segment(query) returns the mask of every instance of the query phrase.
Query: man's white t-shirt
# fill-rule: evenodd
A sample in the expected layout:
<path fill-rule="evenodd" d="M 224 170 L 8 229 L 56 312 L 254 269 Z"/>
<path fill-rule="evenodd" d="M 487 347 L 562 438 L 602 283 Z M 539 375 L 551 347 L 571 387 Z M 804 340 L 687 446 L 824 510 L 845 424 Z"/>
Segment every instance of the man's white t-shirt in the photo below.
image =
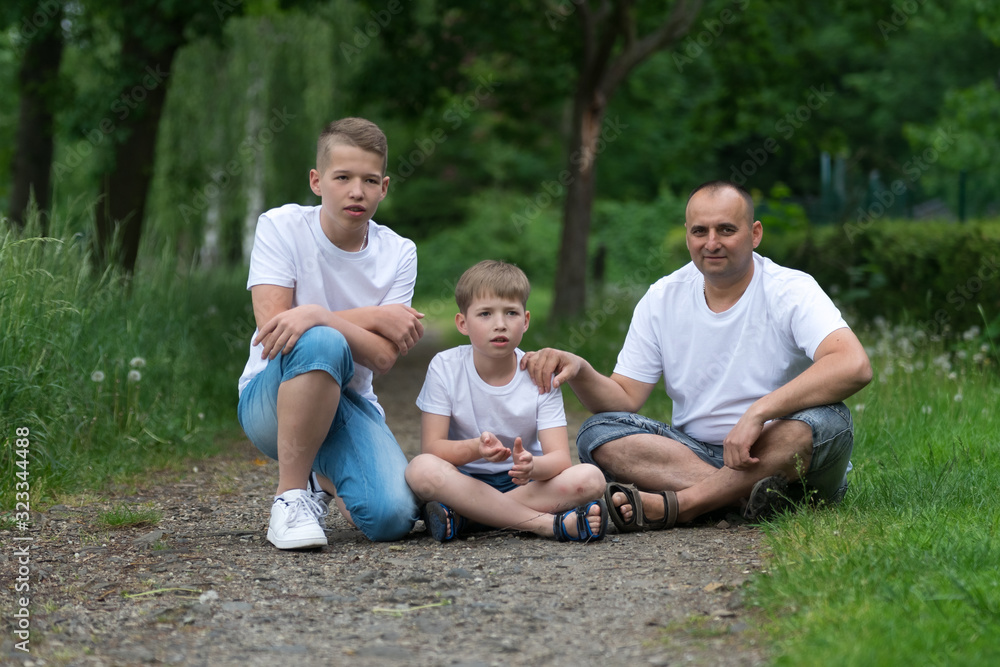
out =
<path fill-rule="evenodd" d="M 417 269 L 417 252 L 413 242 L 370 220 L 367 246 L 359 252 L 347 252 L 335 246 L 323 232 L 320 222 L 320 207 L 290 204 L 264 212 L 258 220 L 251 257 L 247 289 L 264 284 L 294 289 L 292 307 L 314 303 L 334 312 L 368 306 L 400 303 L 409 305 L 412 299 Z M 346 385 L 378 406 L 377 399 L 372 389 L 373 371 L 356 363 L 354 378 Z M 252 337 L 249 358 L 239 382 L 240 394 L 253 377 L 265 369 L 269 360 L 260 358 L 262 345 L 252 346 Z"/>
<path fill-rule="evenodd" d="M 791 381 L 810 365 L 818 346 L 831 332 L 848 326 L 838 309 L 810 275 L 780 266 L 754 252 L 754 273 L 748 288 L 733 307 L 719 314 L 708 309 L 704 294 L 704 277 L 692 262 L 653 284 L 637 306 L 614 372 L 644 383 L 656 383 L 663 375 L 666 391 L 673 402 L 672 426 L 698 440 L 719 445 L 754 401 Z"/>
<path fill-rule="evenodd" d="M 425 381 L 416 402 L 421 411 L 450 417 L 448 439 L 453 440 L 478 439 L 484 431 L 492 432 L 507 448 L 513 449 L 516 436 L 522 437 L 522 446 L 534 456 L 543 455 L 537 431 L 567 425 L 561 393 L 556 389 L 541 395 L 527 372 L 518 368 L 508 385 L 496 387 L 488 384 L 480 377 L 474 366 L 472 345 L 464 345 L 437 353 L 429 365 Z M 480 459 L 461 466 L 461 470 L 469 473 L 488 474 L 506 471 L 512 467 L 512 458 L 504 462 L 495 463 Z M 516 352 L 518 364 L 525 353 L 517 348 Z"/>

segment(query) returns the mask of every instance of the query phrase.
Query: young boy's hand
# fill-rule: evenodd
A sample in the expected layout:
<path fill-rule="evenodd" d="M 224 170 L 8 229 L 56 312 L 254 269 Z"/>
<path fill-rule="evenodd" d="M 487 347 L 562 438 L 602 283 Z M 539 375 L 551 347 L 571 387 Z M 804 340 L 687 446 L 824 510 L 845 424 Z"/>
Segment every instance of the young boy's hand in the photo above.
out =
<path fill-rule="evenodd" d="M 518 436 L 515 440 L 514 447 L 512 455 L 513 459 L 513 468 L 508 472 L 514 484 L 519 485 L 527 484 L 531 479 L 531 475 L 534 468 L 533 455 L 522 447 L 522 439 Z"/>
<path fill-rule="evenodd" d="M 480 439 L 479 452 L 481 457 L 490 462 L 500 462 L 504 461 L 511 456 L 511 450 L 505 447 L 501 441 L 493 434 L 489 432 L 482 432 Z"/>

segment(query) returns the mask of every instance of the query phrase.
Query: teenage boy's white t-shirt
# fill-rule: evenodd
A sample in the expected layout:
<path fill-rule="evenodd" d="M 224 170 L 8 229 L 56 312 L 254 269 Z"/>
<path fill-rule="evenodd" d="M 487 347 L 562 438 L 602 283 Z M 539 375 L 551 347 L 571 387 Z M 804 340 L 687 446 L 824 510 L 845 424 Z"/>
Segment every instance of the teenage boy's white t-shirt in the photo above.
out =
<path fill-rule="evenodd" d="M 614 372 L 645 383 L 656 383 L 663 375 L 666 391 L 673 401 L 672 426 L 700 441 L 719 445 L 754 401 L 789 382 L 810 366 L 818 345 L 833 331 L 848 326 L 838 309 L 810 275 L 780 266 L 754 252 L 754 272 L 750 285 L 737 303 L 725 312 L 715 313 L 708 308 L 704 294 L 704 277 L 692 262 L 653 284 L 637 306 Z"/>
<path fill-rule="evenodd" d="M 292 307 L 314 303 L 334 312 L 367 306 L 401 303 L 409 305 L 412 299 L 417 269 L 417 252 L 413 242 L 370 219 L 367 246 L 359 252 L 347 252 L 335 246 L 323 232 L 320 222 L 320 207 L 290 204 L 264 212 L 258 220 L 251 257 L 247 289 L 264 284 L 294 289 Z M 354 378 L 346 385 L 378 406 L 377 399 L 372 389 L 372 370 L 356 363 Z M 252 378 L 267 367 L 268 360 L 260 358 L 262 345 L 252 346 L 252 337 L 249 358 L 239 382 L 240 394 Z"/>
<path fill-rule="evenodd" d="M 492 432 L 507 448 L 513 449 L 515 437 L 520 436 L 524 448 L 535 456 L 543 455 L 537 431 L 567 425 L 561 393 L 558 389 L 540 395 L 529 374 L 518 367 L 512 380 L 505 386 L 497 387 L 484 382 L 474 367 L 472 345 L 463 345 L 437 354 L 430 363 L 424 383 L 416 402 L 421 411 L 450 417 L 448 439 L 453 440 L 478 439 L 484 431 Z M 496 463 L 480 459 L 461 466 L 461 470 L 469 473 L 488 474 L 506 471 L 512 467 L 512 458 Z M 518 365 L 525 352 L 516 348 Z"/>

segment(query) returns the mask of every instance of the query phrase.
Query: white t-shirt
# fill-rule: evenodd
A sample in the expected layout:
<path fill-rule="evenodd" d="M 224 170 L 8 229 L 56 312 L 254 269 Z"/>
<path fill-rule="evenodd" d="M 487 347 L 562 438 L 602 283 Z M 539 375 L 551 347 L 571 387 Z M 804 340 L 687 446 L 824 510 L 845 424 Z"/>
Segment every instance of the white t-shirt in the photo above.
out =
<path fill-rule="evenodd" d="M 367 246 L 360 252 L 347 252 L 335 246 L 323 232 L 320 222 L 320 206 L 304 206 L 289 204 L 266 212 L 258 220 L 251 257 L 247 290 L 261 283 L 294 289 L 292 307 L 314 303 L 334 312 L 367 306 L 400 303 L 410 305 L 416 280 L 417 258 L 415 243 L 370 220 Z M 372 389 L 372 371 L 356 363 L 354 378 L 346 385 L 378 406 L 377 399 Z M 240 394 L 252 378 L 266 367 L 268 360 L 260 358 L 262 346 L 252 346 L 252 337 L 249 358 L 239 382 Z"/>
<path fill-rule="evenodd" d="M 535 456 L 543 455 L 537 432 L 550 428 L 567 426 L 561 392 L 557 389 L 541 395 L 527 372 L 518 368 L 512 380 L 505 386 L 492 386 L 482 380 L 474 366 L 472 345 L 463 345 L 436 354 L 429 365 L 425 380 L 416 402 L 421 411 L 450 417 L 448 439 L 453 440 L 478 439 L 484 431 L 492 432 L 506 447 L 513 449 L 515 437 L 520 436 L 524 448 Z M 459 467 L 464 471 L 477 474 L 502 472 L 512 469 L 512 459 L 494 464 L 482 458 Z M 524 352 L 517 348 L 516 355 L 519 364 Z"/>
<path fill-rule="evenodd" d="M 754 252 L 754 273 L 749 287 L 734 306 L 722 313 L 711 312 L 704 299 L 704 277 L 692 262 L 653 284 L 637 306 L 614 372 L 645 383 L 656 383 L 663 374 L 666 392 L 673 401 L 672 426 L 703 442 L 719 444 L 754 401 L 789 382 L 811 365 L 817 347 L 831 332 L 848 326 L 834 304 L 810 275 L 780 266 Z"/>

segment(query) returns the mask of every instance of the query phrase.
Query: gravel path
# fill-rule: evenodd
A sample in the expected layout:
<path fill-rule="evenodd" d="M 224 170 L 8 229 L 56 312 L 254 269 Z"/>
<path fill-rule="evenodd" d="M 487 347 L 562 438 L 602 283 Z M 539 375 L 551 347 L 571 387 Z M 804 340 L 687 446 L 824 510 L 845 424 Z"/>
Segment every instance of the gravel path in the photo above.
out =
<path fill-rule="evenodd" d="M 5 546 L 0 558 L 4 595 L 0 664 L 57 665 L 382 665 L 764 665 L 754 613 L 741 602 L 744 582 L 761 568 L 761 532 L 720 519 L 663 532 L 615 535 L 593 545 L 563 544 L 525 534 L 492 531 L 442 546 L 425 534 L 421 524 L 399 543 L 370 543 L 338 516 L 328 519 L 330 546 L 313 552 L 280 552 L 265 541 L 269 503 L 277 477 L 277 464 L 259 458 L 250 443 L 238 440 L 226 457 L 192 463 L 187 473 L 153 476 L 141 488 L 76 499 L 34 515 L 30 553 L 30 654 L 15 649 L 18 561 L 12 532 L 0 530 Z M 432 346 L 422 344 L 376 387 L 403 448 L 412 457 L 419 447 L 419 415 L 414 403 Z M 120 505 L 158 509 L 163 517 L 155 524 L 109 531 L 98 523 L 99 513 Z M 572 434 L 586 415 L 570 414 Z"/>

